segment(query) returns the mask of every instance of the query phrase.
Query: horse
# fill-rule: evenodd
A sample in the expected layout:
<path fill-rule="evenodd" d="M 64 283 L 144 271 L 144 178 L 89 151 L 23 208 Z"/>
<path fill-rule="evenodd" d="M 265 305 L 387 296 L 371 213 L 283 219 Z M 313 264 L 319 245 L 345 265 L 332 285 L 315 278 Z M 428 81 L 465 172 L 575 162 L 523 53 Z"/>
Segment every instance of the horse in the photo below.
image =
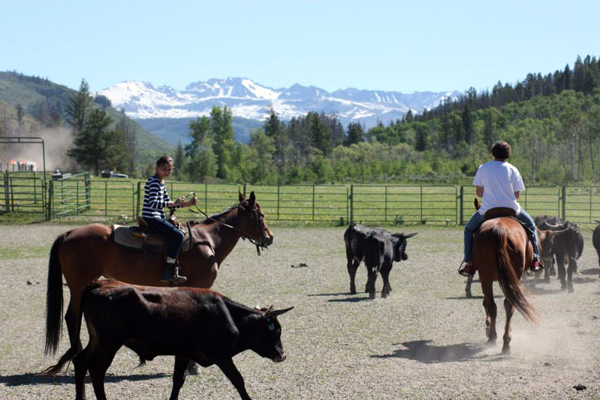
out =
<path fill-rule="evenodd" d="M 490 209 L 486 214 L 486 219 L 474 234 L 473 259 L 473 264 L 478 272 L 484 297 L 483 304 L 486 314 L 486 334 L 488 338 L 488 344 L 495 345 L 497 339 L 496 324 L 497 308 L 494 300 L 493 287 L 493 282 L 498 281 L 505 297 L 504 306 L 506 313 L 506 320 L 502 352 L 504 354 L 510 354 L 511 329 L 511 321 L 515 308 L 529 321 L 533 323 L 539 323 L 538 313 L 525 297 L 526 291 L 520 281 L 523 272 L 530 267 L 533 255 L 533 249 L 525 229 L 517 219 L 513 218 L 514 214 L 513 209 Z"/>
<path fill-rule="evenodd" d="M 54 355 L 58 347 L 62 326 L 63 297 L 62 290 L 62 277 L 63 275 L 69 288 L 71 296 L 65 317 L 70 341 L 70 348 L 62 355 L 57 364 L 42 371 L 47 375 L 55 375 L 83 349 L 78 335 L 81 328 L 81 297 L 83 289 L 93 281 L 101 277 L 146 286 L 166 286 L 170 284 L 160 282 L 160 272 L 164 263 L 164 257 L 160 255 L 150 256 L 139 250 L 121 246 L 112 241 L 114 227 L 94 223 L 70 230 L 58 236 L 51 249 L 49 263 L 46 304 L 46 332 L 45 355 Z M 257 251 L 260 255 L 260 247 L 267 247 L 273 243 L 273 234 L 265 221 L 261 207 L 252 191 L 248 199 L 239 193 L 239 203 L 219 214 L 209 217 L 200 223 L 190 224 L 190 238 L 193 244 L 191 250 L 180 253 L 179 262 L 182 273 L 188 278 L 186 286 L 202 288 L 210 288 L 216 279 L 220 265 L 236 245 L 240 238 L 247 238 L 257 246 Z"/>

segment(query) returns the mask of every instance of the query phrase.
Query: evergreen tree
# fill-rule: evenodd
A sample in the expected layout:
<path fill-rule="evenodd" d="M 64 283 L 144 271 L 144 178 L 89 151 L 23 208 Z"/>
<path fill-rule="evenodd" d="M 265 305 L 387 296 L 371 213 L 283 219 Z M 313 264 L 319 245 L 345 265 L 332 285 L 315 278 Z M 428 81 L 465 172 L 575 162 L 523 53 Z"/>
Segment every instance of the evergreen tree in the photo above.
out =
<path fill-rule="evenodd" d="M 178 141 L 178 142 L 175 155 L 174 160 L 175 177 L 179 180 L 181 180 L 183 176 L 183 172 L 185 167 L 185 153 L 181 141 Z"/>
<path fill-rule="evenodd" d="M 415 150 L 419 151 L 423 151 L 427 150 L 428 146 L 429 136 L 429 131 L 426 124 L 421 122 L 415 122 L 413 125 L 416 132 Z"/>
<path fill-rule="evenodd" d="M 92 106 L 92 98 L 90 95 L 88 83 L 83 79 L 78 92 L 70 97 L 69 102 L 65 111 L 68 123 L 72 126 L 76 135 L 83 130 L 86 122 L 87 115 L 90 111 Z"/>
<path fill-rule="evenodd" d="M 463 109 L 462 115 L 462 119 L 465 137 L 464 138 L 468 145 L 473 145 L 475 140 L 475 131 L 474 127 L 473 116 L 469 107 L 468 106 Z"/>
<path fill-rule="evenodd" d="M 273 140 L 274 145 L 273 160 L 281 177 L 284 173 L 286 161 L 286 150 L 289 144 L 289 140 L 285 126 L 279 119 L 272 106 L 269 110 L 269 115 L 263 126 L 264 134 Z"/>
<path fill-rule="evenodd" d="M 331 134 L 328 125 L 323 122 L 322 117 L 318 113 L 314 112 L 309 112 L 306 117 L 308 121 L 309 125 L 310 132 L 311 142 L 312 147 L 321 151 L 323 155 L 328 155 L 331 150 L 330 139 L 331 141 Z"/>
<path fill-rule="evenodd" d="M 101 164 L 106 161 L 111 151 L 110 147 L 115 144 L 113 141 L 114 137 L 109 130 L 113 120 L 102 110 L 97 109 L 90 112 L 88 120 L 80 131 L 76 134 L 74 142 L 75 147 L 67 151 L 67 155 L 72 158 L 85 168 L 93 168 L 95 175 L 99 174 Z"/>
<path fill-rule="evenodd" d="M 192 139 L 191 143 L 185 146 L 185 151 L 187 156 L 190 160 L 186 167 L 186 171 L 191 179 L 195 181 L 204 182 L 215 177 L 217 170 L 216 158 L 211 148 L 212 144 L 211 131 L 211 120 L 207 117 L 203 116 L 195 121 L 190 122 L 190 135 Z"/>
<path fill-rule="evenodd" d="M 254 183 L 267 181 L 269 176 L 272 172 L 273 157 L 276 150 L 273 138 L 268 136 L 262 129 L 257 129 L 251 133 L 251 139 L 249 147 L 255 156 L 253 160 L 253 166 L 250 171 L 251 175 L 251 182 Z"/>
<path fill-rule="evenodd" d="M 228 173 L 231 163 L 232 152 L 234 151 L 235 144 L 231 110 L 225 106 L 224 109 L 214 106 L 211 112 L 211 129 L 214 140 L 213 150 L 217 160 L 217 178 L 225 180 L 228 178 Z"/>
<path fill-rule="evenodd" d="M 348 146 L 355 144 L 362 143 L 364 140 L 364 134 L 362 126 L 359 122 L 350 122 L 348 125 L 348 134 L 346 138 L 345 145 Z"/>
<path fill-rule="evenodd" d="M 117 125 L 117 129 L 120 133 L 122 137 L 123 145 L 127 153 L 126 159 L 128 160 L 127 164 L 121 170 L 131 175 L 137 175 L 136 170 L 139 160 L 138 144 L 137 139 L 137 129 L 130 119 L 123 114 Z"/>
<path fill-rule="evenodd" d="M 17 117 L 19 131 L 22 131 L 23 127 L 23 118 L 25 114 L 24 110 L 21 104 L 20 103 L 16 105 Z"/>

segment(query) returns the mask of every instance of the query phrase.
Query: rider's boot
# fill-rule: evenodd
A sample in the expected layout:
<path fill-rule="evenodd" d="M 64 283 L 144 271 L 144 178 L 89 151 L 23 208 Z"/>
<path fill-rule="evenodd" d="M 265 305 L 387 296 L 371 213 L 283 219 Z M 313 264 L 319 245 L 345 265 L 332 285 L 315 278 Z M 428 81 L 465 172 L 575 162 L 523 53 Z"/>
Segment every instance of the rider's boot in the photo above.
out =
<path fill-rule="evenodd" d="M 470 262 L 467 262 L 463 264 L 462 263 L 461 267 L 458 272 L 461 275 L 468 277 L 474 275 L 475 271 L 474 265 Z"/>
<path fill-rule="evenodd" d="M 541 271 L 544 267 L 544 266 L 539 257 L 538 256 L 534 256 L 530 267 L 530 271 L 535 272 Z"/>
<path fill-rule="evenodd" d="M 172 283 L 176 285 L 181 284 L 187 281 L 187 279 L 185 276 L 179 275 L 178 270 L 176 263 L 176 260 L 168 257 L 166 261 L 161 272 L 161 282 L 168 283 Z"/>

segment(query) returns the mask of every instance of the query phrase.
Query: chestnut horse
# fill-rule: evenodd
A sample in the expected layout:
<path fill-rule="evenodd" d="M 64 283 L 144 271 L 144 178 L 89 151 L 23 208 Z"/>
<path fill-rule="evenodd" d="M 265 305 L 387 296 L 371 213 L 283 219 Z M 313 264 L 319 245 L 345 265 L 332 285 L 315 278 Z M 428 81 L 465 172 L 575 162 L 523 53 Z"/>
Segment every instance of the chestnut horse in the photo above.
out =
<path fill-rule="evenodd" d="M 53 244 L 50 254 L 47 290 L 46 337 L 45 353 L 51 355 L 56 352 L 61 334 L 63 302 L 62 285 L 63 274 L 70 290 L 71 296 L 65 317 L 71 346 L 54 366 L 47 368 L 44 372 L 49 375 L 57 374 L 66 363 L 75 357 L 82 349 L 79 333 L 81 326 L 81 313 L 80 308 L 82 291 L 91 282 L 101 277 L 120 280 L 129 283 L 148 286 L 168 286 L 160 281 L 160 272 L 165 261 L 162 254 L 145 254 L 139 250 L 124 247 L 113 242 L 111 237 L 113 230 L 111 226 L 91 224 L 73 229 L 60 235 Z M 179 260 L 182 273 L 188 278 L 186 286 L 204 288 L 210 288 L 217 277 L 219 266 L 236 245 L 240 238 L 248 238 L 258 246 L 265 247 L 273 243 L 273 235 L 266 223 L 260 206 L 253 191 L 247 200 L 240 192 L 239 203 L 228 210 L 208 218 L 201 223 L 192 225 L 193 249 L 180 254 Z"/>
<path fill-rule="evenodd" d="M 505 216 L 489 219 L 487 215 L 497 210 L 505 211 L 505 209 L 493 209 L 486 213 L 486 219 L 474 234 L 473 263 L 479 275 L 484 298 L 483 303 L 486 313 L 486 330 L 489 344 L 495 344 L 497 339 L 496 324 L 497 308 L 494 300 L 493 287 L 493 282 L 497 280 L 505 296 L 504 305 L 506 313 L 506 319 L 502 353 L 506 354 L 510 353 L 511 329 L 511 321 L 515 308 L 529 321 L 537 324 L 539 320 L 537 312 L 525 297 L 526 291 L 520 281 L 522 275 L 532 262 L 533 248 L 529 240 L 525 229 L 517 219 Z M 503 212 L 499 215 L 507 215 Z"/>

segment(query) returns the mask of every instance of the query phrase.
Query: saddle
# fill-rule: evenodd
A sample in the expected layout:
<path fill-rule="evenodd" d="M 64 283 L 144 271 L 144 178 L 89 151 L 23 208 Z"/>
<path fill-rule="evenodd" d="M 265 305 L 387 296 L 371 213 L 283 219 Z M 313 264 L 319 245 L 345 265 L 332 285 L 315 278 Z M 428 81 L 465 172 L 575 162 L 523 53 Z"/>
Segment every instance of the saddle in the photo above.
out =
<path fill-rule="evenodd" d="M 112 225 L 112 238 L 115 243 L 125 247 L 137 249 L 147 252 L 162 253 L 166 252 L 167 246 L 166 238 L 158 232 L 149 227 L 142 217 L 137 217 L 138 226 L 132 226 Z M 192 250 L 194 246 L 192 238 L 190 222 L 188 220 L 183 226 L 177 222 L 174 225 L 184 233 L 184 240 L 181 247 L 180 253 Z"/>
<path fill-rule="evenodd" d="M 533 242 L 534 238 L 534 232 L 526 225 L 520 220 L 516 216 L 516 212 L 512 208 L 498 207 L 497 208 L 493 208 L 486 211 L 484 215 L 485 220 L 493 219 L 503 217 L 509 217 L 515 220 L 520 223 L 525 230 L 528 236 L 530 241 Z"/>

